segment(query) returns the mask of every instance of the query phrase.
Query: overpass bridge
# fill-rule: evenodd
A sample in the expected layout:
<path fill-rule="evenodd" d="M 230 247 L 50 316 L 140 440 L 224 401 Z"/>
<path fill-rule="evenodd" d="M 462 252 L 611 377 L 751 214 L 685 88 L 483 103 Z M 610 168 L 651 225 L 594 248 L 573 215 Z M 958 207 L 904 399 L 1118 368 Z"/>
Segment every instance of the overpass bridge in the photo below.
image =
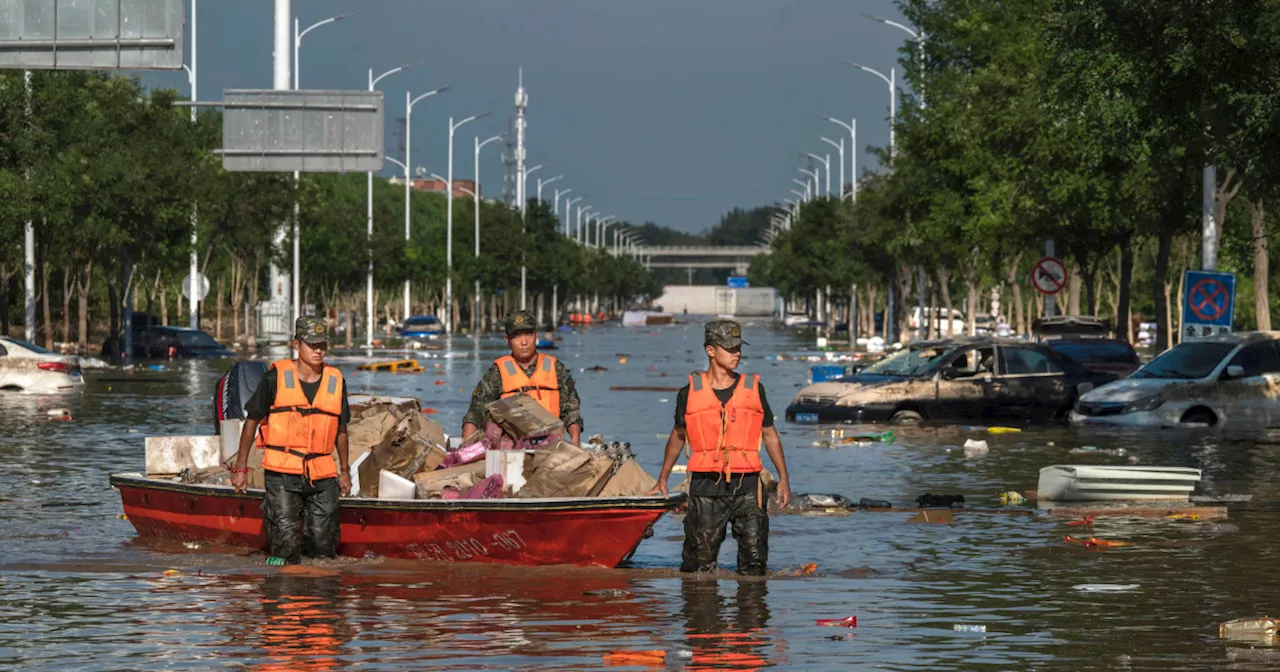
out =
<path fill-rule="evenodd" d="M 751 260 L 755 257 L 770 252 L 767 246 L 730 246 L 692 245 L 690 246 L 639 246 L 631 249 L 640 259 L 646 268 L 681 268 L 685 269 L 724 268 L 732 269 L 737 275 L 746 275 Z"/>

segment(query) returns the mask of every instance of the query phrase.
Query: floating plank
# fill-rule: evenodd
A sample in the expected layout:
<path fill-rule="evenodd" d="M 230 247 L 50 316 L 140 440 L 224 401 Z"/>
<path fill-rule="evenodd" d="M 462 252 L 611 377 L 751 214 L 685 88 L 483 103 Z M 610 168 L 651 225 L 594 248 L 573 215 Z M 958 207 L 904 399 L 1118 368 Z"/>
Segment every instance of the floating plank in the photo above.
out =
<path fill-rule="evenodd" d="M 420 373 L 425 370 L 417 360 L 410 359 L 408 360 L 400 360 L 385 362 L 377 362 L 359 365 L 357 369 L 363 371 L 401 373 Z"/>

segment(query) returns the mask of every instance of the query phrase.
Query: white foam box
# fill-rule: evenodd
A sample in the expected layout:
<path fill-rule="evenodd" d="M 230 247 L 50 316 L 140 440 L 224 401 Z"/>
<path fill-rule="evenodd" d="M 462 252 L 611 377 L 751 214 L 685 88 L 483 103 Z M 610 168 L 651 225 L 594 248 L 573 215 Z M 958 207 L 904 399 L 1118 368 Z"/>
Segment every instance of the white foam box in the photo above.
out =
<path fill-rule="evenodd" d="M 498 474 L 502 476 L 504 493 L 511 494 L 519 491 L 526 483 L 524 476 L 525 458 L 525 452 L 521 450 L 487 450 L 485 456 L 485 478 Z"/>
<path fill-rule="evenodd" d="M 168 475 L 177 474 L 186 469 L 192 470 L 216 467 L 221 464 L 221 442 L 218 436 L 209 435 L 205 436 L 173 436 L 145 437 L 145 452 L 146 474 L 151 475 Z"/>
<path fill-rule="evenodd" d="M 379 486 L 378 499 L 385 500 L 415 499 L 417 490 L 415 482 L 405 479 L 394 473 L 384 470 L 379 470 Z"/>

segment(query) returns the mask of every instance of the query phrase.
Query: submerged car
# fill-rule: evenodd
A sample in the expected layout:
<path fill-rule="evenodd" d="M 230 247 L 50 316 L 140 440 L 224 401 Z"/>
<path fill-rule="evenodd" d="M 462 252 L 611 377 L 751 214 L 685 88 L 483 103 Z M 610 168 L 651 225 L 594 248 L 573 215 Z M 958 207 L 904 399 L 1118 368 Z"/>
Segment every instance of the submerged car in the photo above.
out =
<path fill-rule="evenodd" d="M 839 381 L 815 383 L 801 390 L 786 411 L 786 420 L 805 423 L 860 422 L 887 422 L 895 424 L 914 424 L 926 421 L 976 421 L 1027 422 L 1065 420 L 1080 393 L 1117 379 L 1114 374 L 1091 371 L 1068 357 L 1039 344 L 1007 339 L 979 337 L 921 342 Z"/>
<path fill-rule="evenodd" d="M 59 355 L 44 348 L 20 339 L 0 336 L 0 391 L 15 391 L 45 394 L 72 392 L 83 390 L 84 382 L 77 357 Z"/>
<path fill-rule="evenodd" d="M 445 333 L 444 325 L 437 316 L 428 315 L 424 316 L 414 316 L 407 318 L 401 326 L 399 332 L 400 336 L 408 340 L 421 340 L 439 337 Z"/>
<path fill-rule="evenodd" d="M 1132 345 L 1126 341 L 1115 338 L 1107 322 L 1092 316 L 1068 316 L 1041 317 L 1033 322 L 1032 333 L 1038 340 L 1056 351 L 1063 353 L 1091 370 L 1115 374 L 1121 377 L 1129 376 L 1140 367 L 1141 361 Z"/>
<path fill-rule="evenodd" d="M 1126 379 L 1102 386 L 1081 396 L 1070 417 L 1073 424 L 1142 427 L 1163 427 L 1229 425 L 1233 428 L 1262 429 L 1280 427 L 1280 332 L 1242 332 L 1182 343 L 1156 357 Z"/>

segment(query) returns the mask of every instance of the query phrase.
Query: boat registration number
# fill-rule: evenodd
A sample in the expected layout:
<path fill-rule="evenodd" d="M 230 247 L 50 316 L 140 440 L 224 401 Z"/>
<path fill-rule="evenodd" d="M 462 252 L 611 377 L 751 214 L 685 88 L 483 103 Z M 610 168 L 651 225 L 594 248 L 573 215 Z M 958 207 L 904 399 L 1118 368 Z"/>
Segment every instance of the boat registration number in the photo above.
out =
<path fill-rule="evenodd" d="M 812 424 L 817 424 L 819 421 L 817 413 L 795 413 L 795 423 Z"/>
<path fill-rule="evenodd" d="M 507 531 L 494 533 L 489 539 L 478 537 L 427 544 L 420 555 L 425 559 L 444 561 L 467 560 L 480 556 L 489 556 L 495 552 L 499 553 L 522 550 L 528 546 L 513 528 Z"/>

